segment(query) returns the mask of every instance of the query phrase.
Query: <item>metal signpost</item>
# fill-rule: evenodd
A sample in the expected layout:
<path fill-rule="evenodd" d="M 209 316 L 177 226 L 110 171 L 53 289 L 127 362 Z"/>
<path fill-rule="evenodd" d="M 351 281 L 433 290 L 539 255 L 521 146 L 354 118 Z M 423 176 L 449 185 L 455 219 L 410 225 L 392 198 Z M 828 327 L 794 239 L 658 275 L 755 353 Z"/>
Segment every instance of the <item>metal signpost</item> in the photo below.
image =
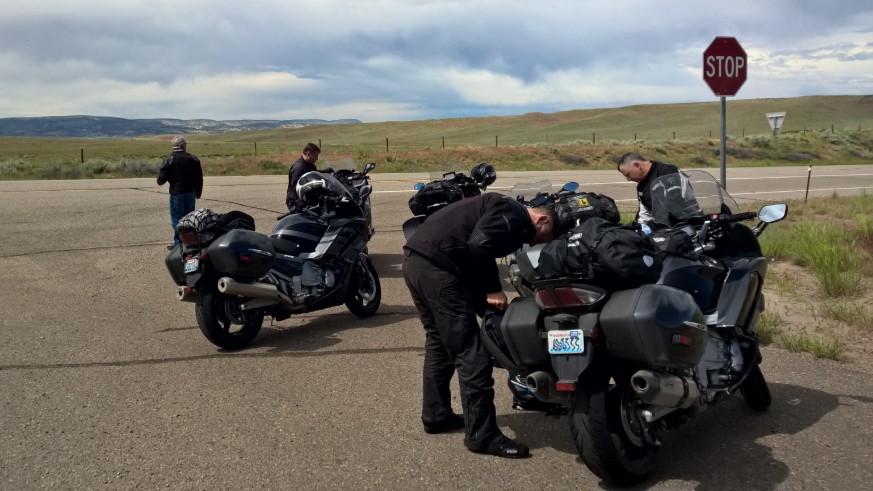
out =
<path fill-rule="evenodd" d="M 703 78 L 715 95 L 720 97 L 721 107 L 721 184 L 726 190 L 726 103 L 725 96 L 734 96 L 746 80 L 747 76 L 747 55 L 735 37 L 716 37 L 703 53 Z"/>
<path fill-rule="evenodd" d="M 786 113 L 787 112 L 770 112 L 765 113 L 774 136 L 774 162 L 778 157 L 778 143 L 776 139 L 778 131 L 781 129 Z"/>

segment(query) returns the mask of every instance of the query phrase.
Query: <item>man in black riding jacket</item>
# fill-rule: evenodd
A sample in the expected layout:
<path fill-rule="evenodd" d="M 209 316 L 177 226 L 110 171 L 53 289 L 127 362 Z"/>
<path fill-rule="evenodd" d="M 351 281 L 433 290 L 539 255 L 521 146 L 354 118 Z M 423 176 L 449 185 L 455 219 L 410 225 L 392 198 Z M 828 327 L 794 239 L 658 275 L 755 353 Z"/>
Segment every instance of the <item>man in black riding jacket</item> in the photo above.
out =
<path fill-rule="evenodd" d="M 678 168 L 671 164 L 647 159 L 634 152 L 628 152 L 621 156 L 617 162 L 618 171 L 628 180 L 637 183 L 637 192 L 639 207 L 635 219 L 640 225 L 650 223 L 653 217 L 651 213 L 652 203 L 651 191 L 650 187 L 653 180 L 661 176 L 679 172 Z"/>
<path fill-rule="evenodd" d="M 306 173 L 317 170 L 316 163 L 319 159 L 320 149 L 315 143 L 308 143 L 304 148 L 302 152 L 302 156 L 295 161 L 291 166 L 289 170 L 289 182 L 286 193 L 286 205 L 289 211 L 294 211 L 300 206 L 302 202 L 297 194 L 296 187 L 299 180 Z"/>
<path fill-rule="evenodd" d="M 456 202 L 438 211 L 427 219 L 404 246 L 403 274 L 425 330 L 425 356 L 423 370 L 423 397 L 422 420 L 425 432 L 430 434 L 465 429 L 465 445 L 470 451 L 511 458 L 521 458 L 529 455 L 528 447 L 504 436 L 496 423 L 491 359 L 480 342 L 477 314 L 482 316 L 487 308 L 505 310 L 507 302 L 499 276 L 496 259 L 508 255 L 526 243 L 533 245 L 552 240 L 557 219 L 553 210 L 542 208 L 527 208 L 515 200 L 495 193 L 485 194 Z M 453 413 L 451 405 L 450 380 L 457 369 L 464 416 Z"/>
<path fill-rule="evenodd" d="M 184 137 L 176 136 L 171 143 L 173 152 L 165 158 L 160 168 L 156 181 L 159 186 L 169 182 L 169 206 L 171 225 L 174 231 L 173 244 L 168 245 L 166 249 L 171 249 L 180 242 L 176 227 L 180 219 L 187 214 L 195 210 L 196 200 L 201 198 L 203 187 L 203 174 L 200 160 L 195 156 L 187 152 L 187 143 Z"/>

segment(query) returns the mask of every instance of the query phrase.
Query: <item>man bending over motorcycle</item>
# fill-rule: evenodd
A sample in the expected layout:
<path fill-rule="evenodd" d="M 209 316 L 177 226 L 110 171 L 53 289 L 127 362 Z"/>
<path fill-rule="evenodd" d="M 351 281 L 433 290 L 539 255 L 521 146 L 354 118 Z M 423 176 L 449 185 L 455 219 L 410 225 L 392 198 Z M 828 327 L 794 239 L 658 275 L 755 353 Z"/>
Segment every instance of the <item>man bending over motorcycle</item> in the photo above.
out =
<path fill-rule="evenodd" d="M 529 448 L 504 436 L 496 423 L 491 359 L 480 342 L 478 315 L 483 315 L 487 307 L 504 311 L 508 301 L 503 291 L 496 260 L 518 249 L 525 243 L 532 245 L 547 242 L 553 238 L 557 218 L 553 210 L 545 208 L 526 208 L 515 200 L 495 193 L 488 193 L 448 205 L 430 217 L 404 246 L 403 274 L 425 330 L 425 355 L 423 371 L 423 397 L 422 420 L 425 432 L 430 434 L 465 429 L 465 445 L 470 451 L 510 458 L 522 458 L 529 455 Z M 456 369 L 458 373 L 463 415 L 454 414 L 451 405 L 450 382 Z"/>

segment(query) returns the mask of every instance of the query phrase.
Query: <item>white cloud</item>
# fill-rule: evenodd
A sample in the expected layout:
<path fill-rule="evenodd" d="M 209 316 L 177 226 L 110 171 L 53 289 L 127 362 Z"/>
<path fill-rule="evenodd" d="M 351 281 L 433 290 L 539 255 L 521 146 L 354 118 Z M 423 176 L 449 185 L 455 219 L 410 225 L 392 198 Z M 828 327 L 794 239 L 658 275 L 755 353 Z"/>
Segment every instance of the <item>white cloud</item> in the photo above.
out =
<path fill-rule="evenodd" d="M 871 61 L 873 46 L 873 6 L 866 0 L 838 0 L 826 4 L 809 0 L 763 2 L 736 0 L 729 8 L 687 0 L 662 4 L 642 0 L 607 2 L 584 0 L 523 1 L 403 0 L 253 0 L 243 5 L 231 0 L 65 0 L 34 0 L 9 4 L 0 18 L 0 116 L 90 114 L 126 117 L 163 117 L 231 119 L 284 117 L 355 118 L 367 121 L 518 113 L 646 103 L 691 102 L 713 98 L 701 77 L 702 51 L 716 35 L 735 35 L 749 54 L 749 77 L 739 97 L 782 97 L 815 93 L 873 94 Z"/>

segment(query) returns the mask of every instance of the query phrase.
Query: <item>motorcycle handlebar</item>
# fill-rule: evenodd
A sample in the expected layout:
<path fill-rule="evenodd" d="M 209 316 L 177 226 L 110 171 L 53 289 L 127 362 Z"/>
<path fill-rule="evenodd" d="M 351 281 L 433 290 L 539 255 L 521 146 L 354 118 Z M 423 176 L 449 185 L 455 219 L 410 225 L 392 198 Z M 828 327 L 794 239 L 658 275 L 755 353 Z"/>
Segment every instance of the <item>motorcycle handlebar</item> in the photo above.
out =
<path fill-rule="evenodd" d="M 757 217 L 757 212 L 745 212 L 744 213 L 740 213 L 732 215 L 727 216 L 725 221 L 730 223 L 744 221 L 753 219 Z"/>

